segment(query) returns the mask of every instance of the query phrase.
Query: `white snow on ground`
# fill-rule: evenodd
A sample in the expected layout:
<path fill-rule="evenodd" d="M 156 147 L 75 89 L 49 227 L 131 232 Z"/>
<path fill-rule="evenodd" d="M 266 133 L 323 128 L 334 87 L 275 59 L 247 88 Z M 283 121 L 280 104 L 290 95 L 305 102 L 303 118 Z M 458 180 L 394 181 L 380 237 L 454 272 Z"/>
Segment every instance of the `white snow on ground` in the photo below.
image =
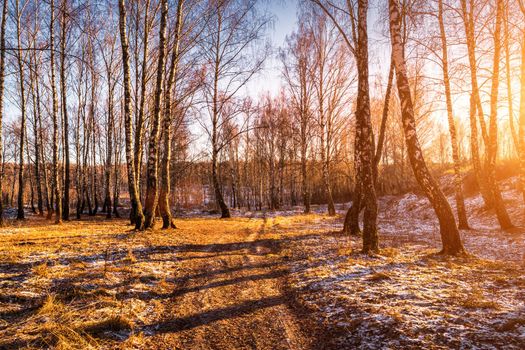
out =
<path fill-rule="evenodd" d="M 500 230 L 496 217 L 493 210 L 485 210 L 482 198 L 479 194 L 465 199 L 466 208 L 472 230 L 465 230 L 461 232 L 463 241 L 468 251 L 483 259 L 523 262 L 525 258 L 525 208 L 521 195 L 517 189 L 517 178 L 511 178 L 501 184 L 504 199 L 510 216 L 517 229 L 507 232 Z M 380 199 L 379 222 L 380 232 L 393 242 L 389 244 L 402 246 L 406 242 L 418 242 L 425 243 L 431 247 L 440 247 L 439 223 L 430 204 L 426 198 L 409 193 L 400 198 L 391 196 L 384 197 Z M 456 204 L 453 196 L 449 196 L 448 200 L 454 212 L 456 212 Z"/>
<path fill-rule="evenodd" d="M 310 309 L 322 323 L 332 328 L 338 335 L 331 345 L 343 348 L 378 349 L 415 349 L 424 348 L 447 349 L 525 349 L 525 230 L 521 227 L 506 233 L 499 229 L 493 212 L 484 210 L 482 200 L 479 195 L 465 199 L 472 229 L 460 232 L 466 248 L 475 258 L 445 258 L 431 254 L 440 248 L 439 226 L 431 207 L 425 198 L 414 194 L 407 194 L 401 197 L 388 196 L 380 199 L 379 221 L 380 241 L 384 256 L 370 257 L 359 254 L 360 239 L 345 237 L 332 233 L 341 227 L 341 221 L 319 221 L 320 233 L 299 241 L 293 249 L 300 256 L 293 262 L 291 283 L 295 286 L 300 302 Z M 524 226 L 523 216 L 525 211 L 520 194 L 516 189 L 516 178 L 503 182 L 504 197 L 512 219 L 516 226 Z M 297 224 L 296 230 L 306 229 Z M 453 198 L 448 198 L 454 209 Z"/>

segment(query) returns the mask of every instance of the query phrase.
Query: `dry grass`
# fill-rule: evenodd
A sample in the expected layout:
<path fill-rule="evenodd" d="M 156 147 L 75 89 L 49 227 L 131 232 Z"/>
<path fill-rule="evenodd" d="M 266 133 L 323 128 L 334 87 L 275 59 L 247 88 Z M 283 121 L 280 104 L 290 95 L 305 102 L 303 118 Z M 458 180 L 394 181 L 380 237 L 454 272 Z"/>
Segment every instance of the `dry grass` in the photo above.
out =
<path fill-rule="evenodd" d="M 381 249 L 380 254 L 387 257 L 394 258 L 398 256 L 400 254 L 400 250 L 396 248 L 390 247 L 386 247 Z"/>
<path fill-rule="evenodd" d="M 72 221 L 59 226 L 35 216 L 21 225 L 17 222 L 0 229 L 0 239 L 3 243 L 0 247 L 0 277 L 11 277 L 15 280 L 0 285 L 0 295 L 5 295 L 6 302 L 0 301 L 0 309 L 8 311 L 8 317 L 0 316 L 0 348 L 13 347 L 69 349 L 128 348 L 143 348 L 150 337 L 135 328 L 160 321 L 178 309 L 166 306 L 168 300 L 154 295 L 167 295 L 180 286 L 179 280 L 186 274 L 192 273 L 192 264 L 214 257 L 220 252 L 224 256 L 243 254 L 261 254 L 269 259 L 290 259 L 293 251 L 286 249 L 274 252 L 256 248 L 242 248 L 245 240 L 270 240 L 280 238 L 271 230 L 280 230 L 288 225 L 295 225 L 299 220 L 294 218 L 256 219 L 241 218 L 228 220 L 209 218 L 197 218 L 177 220 L 178 229 L 174 231 L 151 230 L 145 233 L 133 233 L 125 220 L 105 220 L 101 218 Z M 183 254 L 186 259 L 178 260 Z"/>
<path fill-rule="evenodd" d="M 44 262 L 44 263 L 39 264 L 33 268 L 33 273 L 38 276 L 43 277 L 47 277 L 49 273 L 49 271 L 47 263 Z"/>
<path fill-rule="evenodd" d="M 131 248 L 132 247 L 128 247 L 128 253 L 126 258 L 125 261 L 131 264 L 133 264 L 137 262 L 137 260 Z"/>
<path fill-rule="evenodd" d="M 491 315 L 506 312 L 517 289 L 525 287 L 522 271 L 514 266 L 478 259 L 448 259 L 432 256 L 419 245 L 416 251 L 399 247 L 383 247 L 380 256 L 370 257 L 354 252 L 359 251 L 359 240 L 332 234 L 335 220 L 327 216 L 311 214 L 260 219 L 236 218 L 228 220 L 209 218 L 196 218 L 177 220 L 178 230 L 152 230 L 145 233 L 134 233 L 124 220 L 107 221 L 100 218 L 89 221 L 74 221 L 57 226 L 37 217 L 24 222 L 24 226 L 13 225 L 0 229 L 0 257 L 0 277 L 7 279 L 0 286 L 0 308 L 7 310 L 0 323 L 0 347 L 55 348 L 59 349 L 154 348 L 168 336 L 155 334 L 155 329 L 148 326 L 214 309 L 209 303 L 220 302 L 222 307 L 236 305 L 236 297 L 262 297 L 244 286 L 271 284 L 273 272 L 282 268 L 297 269 L 291 278 L 301 283 L 299 303 L 310 303 L 306 308 L 320 314 L 326 305 L 344 310 L 337 314 L 354 320 L 342 320 L 346 334 L 368 322 L 374 327 L 381 327 L 368 319 L 366 315 L 376 315 L 393 329 L 410 323 L 416 309 L 426 319 L 447 325 L 465 313 Z M 514 332 L 524 325 L 524 319 L 517 316 L 510 317 L 500 325 L 500 332 Z M 223 291 L 241 279 L 247 284 L 230 294 L 212 294 L 216 291 Z M 193 330 L 181 330 L 173 334 L 171 340 L 186 336 L 192 339 Z M 177 293 L 195 293 L 195 300 L 176 299 Z M 235 317 L 244 326 L 253 323 L 253 319 Z M 208 339 L 211 333 L 201 330 L 196 339 Z M 193 290 L 194 285 L 201 278 L 203 290 Z M 326 324 L 337 324 L 338 320 L 324 316 Z M 327 290 L 308 290 L 310 286 L 327 286 Z M 427 306 L 416 308 L 412 304 L 416 300 Z M 262 271 L 257 265 L 271 265 Z M 221 320 L 217 325 L 222 326 L 229 320 Z M 261 332 L 253 326 L 250 331 Z"/>
<path fill-rule="evenodd" d="M 337 251 L 337 255 L 342 256 L 348 256 L 352 254 L 353 252 L 352 248 L 350 247 L 346 247 L 342 248 L 339 248 Z"/>
<path fill-rule="evenodd" d="M 380 281 L 387 280 L 391 279 L 391 277 L 388 273 L 382 272 L 376 272 L 374 273 L 368 277 L 368 280 L 371 281 L 379 282 Z"/>
<path fill-rule="evenodd" d="M 55 328 L 48 331 L 53 335 L 54 339 L 52 343 L 55 349 L 66 350 L 79 350 L 84 349 L 88 350 L 93 349 L 98 349 L 99 345 L 97 341 L 88 335 L 82 334 L 72 329 L 65 326 L 58 326 Z"/>
<path fill-rule="evenodd" d="M 459 299 L 458 304 L 468 309 L 493 309 L 497 310 L 500 307 L 498 303 L 494 301 L 488 300 L 486 298 L 480 290 L 474 290 L 465 297 L 461 295 L 455 297 Z"/>
<path fill-rule="evenodd" d="M 64 304 L 54 295 L 48 295 L 44 302 L 36 314 L 28 319 L 25 324 L 27 334 L 20 334 L 20 338 L 24 338 L 28 339 L 28 334 L 36 334 L 36 337 L 30 339 L 30 343 L 34 344 L 39 347 L 52 347 L 56 349 L 95 349 L 99 348 L 98 342 L 89 334 L 85 331 L 85 327 L 80 324 L 82 317 L 79 310 L 76 310 Z"/>
<path fill-rule="evenodd" d="M 65 307 L 62 302 L 58 301 L 55 295 L 48 295 L 45 300 L 38 312 L 39 315 L 45 315 L 53 317 L 55 316 L 62 315 L 64 311 Z"/>

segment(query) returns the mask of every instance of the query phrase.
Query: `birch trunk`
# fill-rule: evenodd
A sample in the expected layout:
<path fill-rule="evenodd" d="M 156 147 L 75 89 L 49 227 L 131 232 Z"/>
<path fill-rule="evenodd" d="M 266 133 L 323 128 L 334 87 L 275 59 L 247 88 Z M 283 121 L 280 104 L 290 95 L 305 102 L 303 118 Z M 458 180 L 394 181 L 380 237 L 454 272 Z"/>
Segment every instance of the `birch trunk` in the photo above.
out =
<path fill-rule="evenodd" d="M 91 124 L 91 135 L 92 139 L 91 146 L 91 160 L 92 164 L 91 183 L 91 188 L 93 199 L 93 209 L 90 215 L 94 216 L 97 214 L 99 205 L 98 197 L 97 184 L 97 173 L 96 154 L 97 134 L 96 136 L 97 128 L 95 116 L 95 107 L 94 109 L 95 101 L 95 89 L 92 89 L 92 101 Z"/>
<path fill-rule="evenodd" d="M 462 184 L 462 180 L 460 168 L 460 162 L 456 128 L 454 120 L 451 93 L 448 63 L 448 50 L 446 33 L 444 24 L 443 11 L 443 0 L 438 0 L 438 19 L 439 23 L 442 48 L 442 67 L 445 91 L 447 112 L 452 152 L 454 171 L 454 177 L 455 197 L 457 209 L 458 221 L 458 225 L 459 229 L 469 229 L 468 221 L 466 213 Z"/>
<path fill-rule="evenodd" d="M 222 3 L 216 3 L 217 17 L 217 26 L 215 50 L 214 54 L 215 54 L 213 87 L 212 126 L 212 182 L 214 189 L 216 201 L 221 211 L 221 218 L 231 218 L 231 213 L 224 199 L 221 186 L 218 177 L 218 165 L 219 147 L 218 130 L 220 121 L 219 120 L 219 89 L 218 84 L 220 75 L 221 51 L 220 53 L 221 35 L 223 30 L 222 23 L 223 20 L 221 10 Z"/>
<path fill-rule="evenodd" d="M 106 218 L 110 219 L 112 216 L 111 183 L 113 155 L 114 153 L 113 149 L 114 143 L 115 116 L 114 105 L 114 95 L 116 83 L 113 70 L 114 64 L 114 49 L 113 42 L 111 42 L 112 47 L 108 57 L 103 56 L 103 60 L 106 68 L 106 76 L 108 88 L 108 107 L 107 114 L 108 116 L 106 132 L 106 159 L 104 173 L 104 207 L 106 211 Z"/>
<path fill-rule="evenodd" d="M 2 166 L 2 170 L 0 173 L 0 226 L 3 226 L 4 223 L 3 218 L 3 189 L 4 167 L 4 153 L 2 136 L 3 118 L 4 94 L 5 66 L 5 38 L 6 26 L 7 12 L 8 0 L 4 0 L 2 9 L 2 13 L 0 37 L 0 163 Z"/>
<path fill-rule="evenodd" d="M 36 184 L 37 196 L 37 207 L 39 215 L 43 216 L 44 213 L 43 208 L 43 202 L 42 189 L 40 165 L 41 161 L 40 156 L 40 141 L 38 127 L 38 113 L 40 113 L 40 109 L 37 103 L 36 95 L 35 90 L 35 83 L 38 84 L 38 81 L 36 81 L 36 65 L 33 58 L 33 54 L 30 57 L 30 63 L 31 67 L 30 72 L 30 84 L 31 94 L 33 106 L 33 126 L 34 148 L 35 159 L 34 164 L 35 180 Z"/>
<path fill-rule="evenodd" d="M 161 164 L 161 185 L 159 201 L 159 208 L 163 223 L 162 229 L 172 228 L 176 228 L 175 223 L 173 222 L 169 200 L 171 190 L 170 185 L 171 141 L 171 129 L 172 119 L 171 100 L 172 92 L 176 90 L 176 77 L 178 68 L 179 54 L 179 47 L 182 23 L 182 12 L 184 0 L 178 0 L 175 28 L 175 38 L 166 90 L 164 97 L 163 141 L 164 149 L 163 158 Z"/>
<path fill-rule="evenodd" d="M 65 164 L 64 173 L 64 188 L 62 219 L 68 221 L 70 215 L 69 211 L 70 197 L 70 165 L 69 142 L 69 121 L 67 109 L 67 95 L 66 82 L 65 67 L 66 63 L 65 56 L 67 31 L 66 24 L 67 26 L 66 20 L 67 14 L 66 10 L 67 4 L 66 5 L 67 0 L 62 0 L 61 9 L 61 20 L 60 25 L 61 31 L 60 54 L 60 59 L 61 63 L 60 68 L 60 75 L 61 95 L 63 123 L 64 151 Z"/>
<path fill-rule="evenodd" d="M 132 224 L 135 224 L 135 228 L 141 230 L 144 225 L 144 218 L 137 186 L 135 165 L 133 151 L 133 139 L 131 117 L 131 82 L 130 75 L 129 52 L 129 48 L 126 30 L 126 9 L 124 0 L 119 0 L 119 27 L 122 50 L 122 54 L 124 81 L 124 113 L 125 135 L 125 146 L 127 169 L 128 185 L 132 211 L 136 216 L 130 218 Z"/>
<path fill-rule="evenodd" d="M 108 70 L 109 97 L 108 98 L 108 116 L 107 139 L 106 161 L 105 170 L 105 200 L 106 216 L 108 219 L 112 217 L 112 211 L 111 190 L 110 186 L 111 182 L 112 157 L 113 155 L 113 139 L 114 121 L 113 98 L 113 86 L 111 80 L 111 76 L 112 72 Z"/>
<path fill-rule="evenodd" d="M 37 79 L 36 84 L 36 96 L 37 110 L 38 122 L 39 136 L 41 144 L 40 149 L 40 157 L 42 161 L 42 170 L 44 185 L 44 190 L 46 201 L 47 220 L 52 219 L 53 207 L 49 186 L 48 174 L 47 165 L 47 158 L 44 153 L 44 149 L 45 147 L 43 130 L 42 119 L 41 107 L 40 88 L 40 82 L 38 78 L 38 69 L 36 72 Z M 39 64 L 40 60 L 36 63 Z"/>
<path fill-rule="evenodd" d="M 443 247 L 441 253 L 455 255 L 463 253 L 464 250 L 452 210 L 446 198 L 427 168 L 417 134 L 411 94 L 406 68 L 403 43 L 401 37 L 401 16 L 398 3 L 398 0 L 389 0 L 390 30 L 393 56 L 396 72 L 396 77 L 399 96 L 401 104 L 401 110 L 404 133 L 408 154 L 415 177 L 434 209 L 439 221 L 441 238 Z"/>
<path fill-rule="evenodd" d="M 520 104 L 519 127 L 519 149 L 520 177 L 521 188 L 523 200 L 525 203 L 525 25 L 522 29 L 521 50 L 521 58 L 520 95 Z M 521 0 L 519 3 L 523 18 L 525 19 L 525 6 Z"/>
<path fill-rule="evenodd" d="M 503 0 L 497 0 L 497 4 L 496 21 L 494 33 L 494 53 L 492 77 L 491 95 L 490 100 L 489 137 L 489 141 L 485 158 L 485 164 L 487 176 L 494 200 L 494 206 L 499 223 L 502 229 L 509 229 L 513 227 L 505 207 L 501 193 L 495 177 L 495 171 L 498 146 L 498 125 L 497 116 L 500 70 L 500 64 L 501 44 L 500 40 L 504 6 Z"/>
<path fill-rule="evenodd" d="M 81 156 L 82 156 L 80 144 L 80 123 L 82 111 L 82 107 L 84 104 L 81 93 L 80 81 L 78 91 L 78 98 L 79 104 L 77 112 L 76 125 L 75 150 L 76 156 L 76 196 L 77 194 L 76 203 L 76 216 L 77 220 L 81 220 L 82 198 L 82 183 L 81 179 L 83 170 L 81 166 Z M 83 76 L 83 69 L 80 74 L 79 80 L 81 81 Z"/>
<path fill-rule="evenodd" d="M 21 34 L 21 23 L 20 23 L 22 14 L 19 5 L 19 0 L 16 0 L 16 13 L 17 35 L 17 54 L 16 56 L 18 64 L 19 74 L 19 78 L 21 113 L 20 135 L 19 154 L 18 188 L 18 198 L 17 202 L 18 206 L 17 215 L 17 220 L 22 220 L 25 218 L 24 209 L 24 152 L 26 121 L 26 101 L 24 81 L 24 63 L 22 55 Z"/>
<path fill-rule="evenodd" d="M 168 10 L 167 0 L 161 0 L 161 19 L 159 31 L 159 52 L 154 103 L 154 109 L 151 121 L 151 128 L 148 147 L 147 180 L 147 184 L 146 197 L 144 211 L 145 219 L 144 228 L 152 228 L 156 212 L 159 193 L 158 192 L 158 164 L 159 142 L 159 132 L 161 120 L 161 99 L 163 91 L 163 84 L 166 44 L 166 26 Z"/>
<path fill-rule="evenodd" d="M 135 131 L 134 156 L 134 162 L 136 170 L 135 173 L 135 180 L 140 202 L 140 176 L 142 168 L 143 149 L 144 117 L 146 94 L 147 70 L 149 39 L 149 32 L 150 28 L 149 21 L 149 12 L 150 0 L 146 0 L 145 4 L 144 25 L 144 37 L 142 63 L 140 85 L 141 83 L 140 94 L 140 99 Z M 132 218 L 136 217 L 136 209 L 132 209 Z"/>
<path fill-rule="evenodd" d="M 363 241 L 363 253 L 379 252 L 379 247 L 377 229 L 377 200 L 374 181 L 373 170 L 374 149 L 373 144 L 373 137 L 370 110 L 369 80 L 368 59 L 368 31 L 367 26 L 368 0 L 358 0 L 358 38 L 356 50 L 356 55 L 358 75 L 358 92 L 356 112 L 356 118 L 359 130 L 361 134 L 359 155 L 361 168 L 361 183 L 364 194 L 363 202 L 364 208 Z"/>
<path fill-rule="evenodd" d="M 386 134 L 386 129 L 389 111 L 390 101 L 395 70 L 393 60 L 391 60 L 388 79 L 383 106 L 382 116 L 378 138 L 375 152 L 373 168 L 374 182 L 376 189 L 378 184 L 379 164 L 382 156 Z M 342 233 L 356 236 L 360 236 L 362 233 L 359 224 L 359 215 L 363 208 L 361 207 L 362 197 L 362 192 L 359 178 L 356 176 L 356 181 L 354 193 L 354 198 L 351 206 L 347 212 L 345 219 Z M 358 146 L 355 143 L 354 149 L 358 150 Z M 356 168 L 356 174 L 361 172 Z M 357 159 L 357 152 L 354 158 Z"/>
<path fill-rule="evenodd" d="M 59 168 L 58 149 L 59 145 L 58 134 L 59 130 L 58 119 L 58 104 L 56 87 L 55 82 L 55 71 L 54 28 L 55 13 L 54 0 L 50 0 L 51 11 L 50 30 L 50 60 L 51 80 L 52 102 L 52 112 L 53 134 L 53 187 L 55 206 L 55 223 L 60 224 L 62 221 L 62 199 L 61 186 L 59 174 Z"/>
<path fill-rule="evenodd" d="M 300 74 L 301 76 L 301 107 L 300 114 L 301 112 L 300 133 L 300 146 L 301 168 L 301 188 L 305 214 L 310 214 L 310 193 L 308 184 L 307 161 L 307 146 L 308 138 L 307 140 L 309 113 L 307 98 L 307 83 L 306 72 L 307 68 L 305 63 L 303 61 Z"/>

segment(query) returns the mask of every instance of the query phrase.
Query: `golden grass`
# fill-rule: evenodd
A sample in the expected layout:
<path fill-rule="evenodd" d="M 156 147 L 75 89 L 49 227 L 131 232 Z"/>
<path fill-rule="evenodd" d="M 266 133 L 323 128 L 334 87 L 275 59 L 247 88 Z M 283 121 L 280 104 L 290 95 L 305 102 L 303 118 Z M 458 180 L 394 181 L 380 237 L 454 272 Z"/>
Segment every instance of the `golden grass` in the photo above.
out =
<path fill-rule="evenodd" d="M 0 264 L 27 264 L 30 274 L 24 286 L 42 298 L 42 293 L 47 293 L 40 308 L 32 314 L 20 316 L 24 321 L 11 327 L 18 327 L 17 335 L 43 347 L 65 349 L 116 348 L 117 343 L 103 337 L 105 332 L 129 333 L 127 340 L 118 343 L 118 347 L 123 346 L 139 349 L 149 336 L 134 333 L 135 324 L 155 322 L 174 307 L 161 298 L 145 301 L 126 294 L 133 289 L 145 296 L 168 293 L 177 288 L 181 277 L 195 272 L 191 264 L 207 257 L 233 255 L 241 259 L 253 252 L 249 244 L 236 248 L 236 244 L 259 240 L 295 238 L 304 235 L 327 233 L 326 226 L 314 226 L 321 222 L 335 219 L 324 215 L 310 214 L 262 219 L 236 218 L 225 220 L 213 218 L 177 219 L 177 230 L 152 230 L 145 233 L 132 231 L 126 220 L 106 220 L 74 221 L 58 226 L 39 218 L 24 221 L 26 227 L 12 226 L 0 229 L 0 237 L 5 243 L 0 246 Z M 504 268 L 495 263 L 478 260 L 444 260 L 438 257 L 426 257 L 422 251 L 408 253 L 402 248 L 382 248 L 380 258 L 370 258 L 354 253 L 348 239 L 342 237 L 323 254 L 309 254 L 292 244 L 301 245 L 301 240 L 291 244 L 287 240 L 279 244 L 280 250 L 262 251 L 269 260 L 287 260 L 302 253 L 311 264 L 331 257 L 341 264 L 341 270 L 354 266 L 372 268 L 372 273 L 356 279 L 364 288 L 374 286 L 374 282 L 399 283 L 400 278 L 393 272 L 379 272 L 391 267 L 392 262 L 403 263 L 421 271 L 420 279 L 415 282 L 424 285 L 434 276 L 447 283 L 465 278 L 476 279 L 472 272 Z M 459 289 L 449 295 L 450 289 L 443 289 L 449 305 L 475 309 L 499 309 L 498 303 L 487 299 L 487 289 L 481 286 L 481 290 L 467 291 Z M 518 276 L 520 271 L 510 270 L 502 275 L 485 276 L 497 286 L 518 285 L 525 281 Z M 320 279 L 333 277 L 333 271 L 323 265 L 309 272 Z M 509 321 L 502 328 L 513 329 L 524 324 L 523 318 Z M 398 309 L 385 312 L 398 322 L 404 321 Z M 56 282 L 64 282 L 64 287 L 56 288 Z M 0 331 L 0 349 L 3 336 Z"/>
<path fill-rule="evenodd" d="M 42 315 L 46 315 L 55 316 L 61 314 L 64 310 L 64 305 L 57 299 L 55 295 L 51 294 L 46 297 L 46 298 L 44 302 L 38 311 L 38 314 Z"/>
<path fill-rule="evenodd" d="M 469 292 L 461 290 L 462 291 L 455 291 L 450 295 L 449 300 L 459 306 L 469 309 L 492 309 L 496 310 L 500 308 L 500 306 L 497 302 L 485 299 L 486 298 L 480 290 L 476 288 Z"/>
<path fill-rule="evenodd" d="M 353 251 L 351 247 L 342 247 L 344 248 L 339 248 L 337 251 L 337 255 L 340 256 L 347 256 L 351 255 Z"/>
<path fill-rule="evenodd" d="M 474 309 L 478 308 L 481 309 L 498 309 L 500 305 L 496 302 L 487 300 L 482 296 L 474 294 L 471 294 L 466 297 L 468 298 L 463 299 L 460 301 L 460 305 L 467 308 Z"/>
<path fill-rule="evenodd" d="M 132 248 L 130 247 L 128 247 L 128 252 L 127 256 L 126 261 L 127 262 L 132 264 L 137 262 L 137 260 L 133 253 Z"/>
<path fill-rule="evenodd" d="M 80 350 L 84 349 L 88 350 L 93 349 L 98 349 L 99 346 L 96 340 L 88 335 L 80 333 L 75 330 L 65 326 L 59 326 L 51 331 L 51 333 L 54 337 L 55 349 L 64 350 Z"/>
<path fill-rule="evenodd" d="M 32 322 L 28 322 L 29 333 L 36 333 L 37 337 L 33 342 L 45 344 L 45 347 L 52 347 L 56 349 L 95 349 L 99 348 L 95 339 L 85 332 L 78 325 L 82 316 L 80 312 L 69 307 L 60 301 L 56 295 L 50 294 L 46 298 L 42 305 L 34 317 L 27 320 Z"/>
<path fill-rule="evenodd" d="M 291 249 L 287 248 L 280 250 L 280 257 L 285 258 L 283 259 L 288 259 L 292 257 L 293 255 L 293 251 Z"/>
<path fill-rule="evenodd" d="M 376 282 L 387 280 L 391 279 L 391 276 L 389 274 L 382 272 L 376 272 L 374 273 L 368 277 L 368 280 Z"/>
<path fill-rule="evenodd" d="M 281 230 L 283 225 L 292 225 L 300 220 L 285 218 L 270 218 L 266 222 L 262 219 L 234 218 L 230 220 L 221 220 L 217 218 L 194 218 L 177 220 L 178 229 L 173 231 L 153 230 L 144 233 L 132 231 L 126 220 L 106 220 L 100 217 L 68 222 L 58 225 L 38 217 L 32 217 L 21 224 L 15 221 L 0 229 L 0 264 L 18 269 L 27 265 L 29 272 L 23 288 L 32 297 L 44 299 L 41 306 L 33 312 L 21 312 L 18 316 L 23 321 L 0 330 L 0 349 L 4 342 L 17 341 L 29 347 L 65 349 L 96 349 L 102 347 L 114 347 L 115 341 L 104 337 L 105 332 L 128 332 L 128 339 L 122 345 L 141 348 L 143 334 L 133 334 L 134 321 L 151 322 L 150 318 L 163 312 L 166 306 L 162 300 L 152 300 L 146 303 L 133 298 L 120 300 L 116 297 L 125 293 L 133 287 L 149 292 L 163 294 L 173 290 L 174 286 L 168 279 L 179 271 L 161 265 L 172 266 L 177 263 L 176 247 L 195 244 L 198 249 L 184 253 L 190 256 L 214 256 L 213 246 L 236 244 L 254 240 L 281 238 L 274 230 Z M 293 253 L 290 249 L 268 253 L 269 259 L 291 257 Z M 22 290 L 13 289 L 6 290 L 7 286 L 0 286 L 0 293 L 18 295 Z M 250 254 L 250 248 L 241 247 L 235 254 Z M 146 251 L 146 256 L 138 255 L 137 251 Z M 152 275 L 151 282 L 141 278 Z M 24 301 L 20 301 L 21 310 L 26 306 Z M 19 270 L 14 270 L 6 273 L 16 274 Z M 11 338 L 16 328 L 16 338 Z M 206 250 L 209 245 L 211 252 Z"/>
<path fill-rule="evenodd" d="M 33 268 L 33 273 L 38 276 L 43 277 L 47 277 L 49 274 L 49 270 L 47 264 L 48 263 L 42 263 L 34 267 Z"/>
<path fill-rule="evenodd" d="M 381 255 L 392 258 L 399 256 L 400 252 L 399 249 L 391 247 L 385 247 L 387 248 L 382 248 L 380 252 Z"/>

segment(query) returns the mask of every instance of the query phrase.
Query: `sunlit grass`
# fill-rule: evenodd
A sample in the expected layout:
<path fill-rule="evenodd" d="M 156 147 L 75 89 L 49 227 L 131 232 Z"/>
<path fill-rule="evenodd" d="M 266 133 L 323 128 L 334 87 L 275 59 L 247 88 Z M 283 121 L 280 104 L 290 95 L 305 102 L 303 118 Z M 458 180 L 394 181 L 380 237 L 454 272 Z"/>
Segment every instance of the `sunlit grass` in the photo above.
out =
<path fill-rule="evenodd" d="M 113 348 L 143 348 L 153 335 L 141 333 L 141 325 L 160 322 L 173 312 L 173 305 L 164 298 L 180 288 L 186 277 L 203 272 L 194 270 L 194 264 L 205 263 L 211 259 L 220 263 L 216 267 L 220 282 L 230 279 L 222 273 L 231 267 L 227 259 L 232 257 L 247 265 L 253 257 L 265 262 L 278 261 L 292 271 L 295 263 L 300 265 L 301 294 L 297 298 L 319 303 L 316 310 L 322 310 L 323 297 L 334 307 L 356 311 L 356 304 L 372 313 L 400 325 L 410 321 L 415 309 L 410 306 L 413 300 L 424 300 L 429 306 L 417 308 L 418 314 L 436 322 L 450 322 L 461 313 L 504 313 L 514 289 L 525 288 L 525 282 L 516 266 L 472 257 L 446 258 L 435 254 L 435 249 L 419 246 L 413 250 L 410 245 L 390 247 L 383 243 L 379 256 L 360 255 L 360 239 L 335 233 L 342 221 L 324 215 L 310 214 L 286 216 L 269 216 L 265 218 L 234 218 L 226 220 L 211 217 L 177 219 L 177 230 L 160 230 L 160 226 L 147 232 L 134 232 L 126 220 L 109 220 L 101 219 L 69 222 L 59 226 L 39 218 L 26 220 L 27 228 L 8 226 L 0 230 L 0 235 L 7 243 L 0 246 L 0 264 L 6 268 L 5 276 L 24 279 L 24 289 L 19 282 L 0 286 L 0 293 L 11 296 L 18 301 L 7 306 L 13 309 L 14 320 L 6 327 L 0 320 L 0 338 L 8 339 L 5 329 L 16 329 L 16 338 L 36 347 L 48 347 L 68 349 Z M 497 326 L 506 332 L 521 328 L 524 320 L 514 316 Z M 325 284 L 331 286 L 329 298 L 326 291 L 317 289 L 312 297 L 305 286 L 315 285 L 320 288 Z M 265 246 L 274 241 L 278 250 L 269 249 Z M 501 292 L 507 299 L 500 301 Z M 227 302 L 235 306 L 235 299 Z"/>

